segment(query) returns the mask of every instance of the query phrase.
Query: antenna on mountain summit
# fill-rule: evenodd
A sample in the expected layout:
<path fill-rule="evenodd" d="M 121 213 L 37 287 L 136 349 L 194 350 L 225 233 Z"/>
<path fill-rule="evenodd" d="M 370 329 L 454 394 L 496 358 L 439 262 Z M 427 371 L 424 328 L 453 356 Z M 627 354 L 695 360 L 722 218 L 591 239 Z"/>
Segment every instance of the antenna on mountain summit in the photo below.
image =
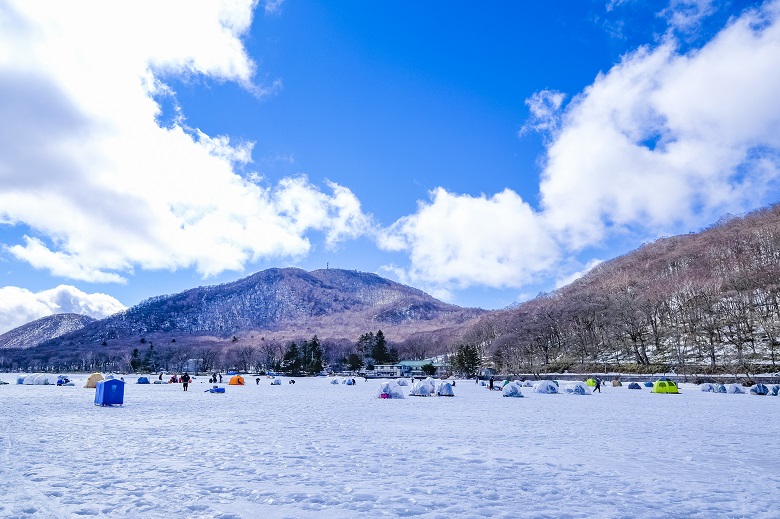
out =
<path fill-rule="evenodd" d="M 329 262 L 326 262 L 326 270 L 329 269 Z"/>

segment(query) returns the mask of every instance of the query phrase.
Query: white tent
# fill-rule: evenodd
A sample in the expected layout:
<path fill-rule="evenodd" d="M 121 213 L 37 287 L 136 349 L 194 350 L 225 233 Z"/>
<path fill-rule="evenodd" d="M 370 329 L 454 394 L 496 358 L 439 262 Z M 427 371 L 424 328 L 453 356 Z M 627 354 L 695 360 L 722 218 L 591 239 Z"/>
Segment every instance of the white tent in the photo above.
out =
<path fill-rule="evenodd" d="M 523 387 L 534 387 L 534 385 L 532 381 L 528 380 L 523 383 Z"/>
<path fill-rule="evenodd" d="M 742 385 L 738 384 L 729 384 L 727 388 L 727 392 L 733 394 L 743 394 L 746 392 L 745 391 Z"/>
<path fill-rule="evenodd" d="M 25 377 L 23 383 L 26 385 L 56 385 L 57 381 L 58 375 L 50 374 L 33 374 Z"/>
<path fill-rule="evenodd" d="M 550 380 L 544 380 L 537 383 L 534 387 L 533 391 L 534 393 L 553 394 L 558 394 L 558 386 Z"/>
<path fill-rule="evenodd" d="M 442 382 L 439 386 L 437 393 L 438 396 L 447 396 L 451 397 L 454 396 L 453 386 L 448 382 Z"/>
<path fill-rule="evenodd" d="M 331 384 L 338 385 L 340 383 L 338 379 L 337 378 L 333 378 L 330 383 Z"/>
<path fill-rule="evenodd" d="M 413 385 L 409 396 L 432 396 L 435 392 L 435 388 L 432 383 L 428 382 L 428 379 L 424 380 L 416 381 Z"/>
<path fill-rule="evenodd" d="M 392 381 L 388 381 L 380 384 L 377 395 L 377 398 L 390 399 L 400 399 L 404 397 L 403 391 L 397 382 Z"/>
<path fill-rule="evenodd" d="M 582 382 L 574 382 L 567 385 L 565 389 L 567 394 L 580 395 L 590 395 L 591 392 L 586 383 Z"/>
<path fill-rule="evenodd" d="M 704 392 L 716 392 L 716 387 L 714 384 L 710 383 L 705 383 L 701 385 L 701 391 Z"/>
<path fill-rule="evenodd" d="M 523 397 L 521 390 L 523 386 L 521 382 L 514 381 L 504 386 L 502 392 L 504 397 Z"/>
<path fill-rule="evenodd" d="M 271 385 L 281 385 L 281 379 L 277 378 L 275 378 L 271 381 Z"/>
<path fill-rule="evenodd" d="M 404 378 L 400 378 L 396 381 L 399 386 L 408 386 L 409 384 L 409 383 L 408 379 Z"/>

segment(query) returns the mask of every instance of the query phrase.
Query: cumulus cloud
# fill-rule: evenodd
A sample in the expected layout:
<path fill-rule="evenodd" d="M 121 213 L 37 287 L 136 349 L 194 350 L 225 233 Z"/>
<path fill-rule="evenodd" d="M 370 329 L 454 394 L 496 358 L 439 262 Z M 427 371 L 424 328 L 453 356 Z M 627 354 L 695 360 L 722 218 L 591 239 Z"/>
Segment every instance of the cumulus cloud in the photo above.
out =
<path fill-rule="evenodd" d="M 445 288 L 474 286 L 520 287 L 536 274 L 552 274 L 555 279 L 569 281 L 595 264 L 576 265 L 571 258 L 585 249 L 601 246 L 611 238 L 633 236 L 639 241 L 702 227 L 729 212 L 737 214 L 776 201 L 780 191 L 780 35 L 780 2 L 770 2 L 735 19 L 699 49 L 682 53 L 671 35 L 655 47 L 643 47 L 623 57 L 621 61 L 564 106 L 564 94 L 549 89 L 532 95 L 527 102 L 531 116 L 525 128 L 546 132 L 547 144 L 540 184 L 540 209 L 535 211 L 510 189 L 491 197 L 474 197 L 446 192 L 441 188 L 433 192 L 430 202 L 421 203 L 417 212 L 396 222 L 383 236 L 379 244 L 387 250 L 408 251 L 411 259 L 411 268 L 390 267 L 414 282 L 436 284 Z M 691 16 L 704 15 L 711 2 L 687 2 Z"/>
<path fill-rule="evenodd" d="M 654 49 L 644 48 L 629 55 L 590 86 L 565 109 L 562 126 L 549 147 L 540 187 L 544 217 L 551 229 L 574 249 L 593 244 L 616 232 L 664 233 L 703 225 L 730 211 L 736 213 L 768 203 L 778 194 L 778 152 L 780 148 L 780 106 L 776 102 L 780 84 L 780 3 L 768 4 L 763 12 L 751 11 L 734 21 L 700 50 L 679 55 L 672 39 Z"/>
<path fill-rule="evenodd" d="M 8 286 L 0 288 L 0 334 L 22 325 L 33 320 L 59 313 L 74 313 L 91 316 L 98 319 L 106 317 L 125 309 L 124 305 L 114 298 L 106 294 L 98 293 L 87 294 L 72 286 L 66 285 L 61 285 L 56 288 L 35 293 L 23 288 Z"/>
<path fill-rule="evenodd" d="M 0 223 L 24 226 L 32 231 L 19 243 L 7 243 L 4 249 L 18 259 L 59 276 L 94 282 L 123 282 L 134 269 L 175 269 L 192 267 L 205 276 L 228 270 L 240 270 L 249 261 L 264 257 L 300 257 L 311 250 L 310 231 L 322 232 L 329 247 L 362 233 L 371 223 L 348 188 L 330 183 L 320 188 L 302 176 L 267 185 L 251 167 L 252 142 L 236 142 L 228 136 L 210 136 L 196 128 L 187 127 L 166 77 L 199 76 L 216 81 L 235 81 L 258 97 L 276 91 L 282 83 L 259 84 L 254 81 L 257 66 L 246 53 L 241 39 L 251 25 L 255 0 L 216 2 L 84 2 L 72 4 L 13 1 L 0 5 L 0 178 Z M 160 98 L 173 98 L 177 115 L 165 125 L 160 125 Z M 282 2 L 267 2 L 264 8 L 278 10 Z"/>
<path fill-rule="evenodd" d="M 402 274 L 412 281 L 437 285 L 441 288 L 462 288 L 477 284 L 494 287 L 520 286 L 528 282 L 532 274 L 549 268 L 557 259 L 557 246 L 532 208 L 514 192 L 508 189 L 490 197 L 482 196 L 456 195 L 439 188 L 432 193 L 430 203 L 420 203 L 416 213 L 399 220 L 379 237 L 380 246 L 387 250 L 405 250 L 410 254 L 412 267 L 403 273 L 395 269 L 396 274 Z"/>

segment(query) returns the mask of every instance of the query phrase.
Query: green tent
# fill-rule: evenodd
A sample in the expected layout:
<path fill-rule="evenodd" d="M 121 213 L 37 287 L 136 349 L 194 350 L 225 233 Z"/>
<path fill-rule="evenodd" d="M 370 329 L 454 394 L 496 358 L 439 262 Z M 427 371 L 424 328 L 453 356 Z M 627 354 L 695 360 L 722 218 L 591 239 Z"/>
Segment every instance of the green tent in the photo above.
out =
<path fill-rule="evenodd" d="M 679 392 L 675 382 L 667 378 L 661 378 L 654 383 L 651 392 L 655 393 L 678 394 Z"/>
<path fill-rule="evenodd" d="M 590 387 L 595 387 L 596 385 L 596 381 L 594 378 L 590 378 L 586 380 L 586 384 Z"/>

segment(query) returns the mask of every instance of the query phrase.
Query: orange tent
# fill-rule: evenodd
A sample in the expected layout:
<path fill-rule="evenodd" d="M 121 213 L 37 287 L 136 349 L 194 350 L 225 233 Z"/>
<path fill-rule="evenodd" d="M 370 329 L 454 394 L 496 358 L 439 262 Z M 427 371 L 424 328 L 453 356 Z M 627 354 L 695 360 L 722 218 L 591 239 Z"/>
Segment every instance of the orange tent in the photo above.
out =
<path fill-rule="evenodd" d="M 238 375 L 234 375 L 229 381 L 229 385 L 244 385 L 244 380 L 242 376 Z"/>

